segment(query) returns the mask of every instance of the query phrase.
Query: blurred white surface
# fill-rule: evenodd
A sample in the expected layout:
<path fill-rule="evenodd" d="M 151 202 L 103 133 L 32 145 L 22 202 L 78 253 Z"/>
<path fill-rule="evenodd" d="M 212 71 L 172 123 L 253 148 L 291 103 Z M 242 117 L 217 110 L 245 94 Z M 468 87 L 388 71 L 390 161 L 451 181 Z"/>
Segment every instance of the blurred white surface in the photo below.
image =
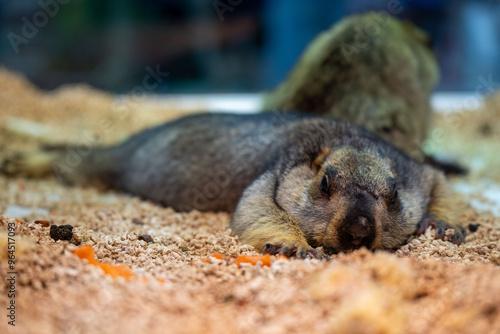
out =
<path fill-rule="evenodd" d="M 184 95 L 165 95 L 158 97 L 161 101 L 167 103 L 173 107 L 184 110 L 208 110 L 214 112 L 245 112 L 247 113 L 259 111 L 263 94 L 186 94 Z M 478 108 L 483 102 L 483 97 L 479 96 L 472 92 L 440 92 L 434 94 L 431 99 L 432 106 L 437 112 L 447 113 L 466 108 Z"/>
<path fill-rule="evenodd" d="M 184 110 L 208 110 L 212 112 L 233 112 L 250 113 L 258 111 L 260 108 L 262 98 L 262 94 L 186 94 L 182 95 L 168 95 L 159 96 L 159 98 L 162 102 L 167 103 L 174 108 Z"/>
<path fill-rule="evenodd" d="M 434 94 L 431 98 L 431 104 L 434 110 L 443 113 L 447 113 L 457 111 L 463 109 L 472 109 L 480 107 L 483 103 L 484 99 L 482 95 L 471 92 L 440 92 Z"/>
<path fill-rule="evenodd" d="M 453 189 L 457 192 L 471 196 L 470 202 L 471 206 L 480 211 L 490 211 L 495 216 L 500 217 L 500 185 L 489 179 L 482 179 L 477 182 L 472 183 L 461 181 L 452 184 Z"/>

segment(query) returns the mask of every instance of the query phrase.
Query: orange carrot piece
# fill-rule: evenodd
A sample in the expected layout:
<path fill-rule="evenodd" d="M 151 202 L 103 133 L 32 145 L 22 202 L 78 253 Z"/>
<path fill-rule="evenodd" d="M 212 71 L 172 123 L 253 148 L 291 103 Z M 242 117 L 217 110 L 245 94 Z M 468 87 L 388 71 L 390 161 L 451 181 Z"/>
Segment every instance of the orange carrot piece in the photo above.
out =
<path fill-rule="evenodd" d="M 232 257 L 221 254 L 213 254 L 212 257 L 213 257 L 220 260 L 224 258 L 230 258 Z"/>
<path fill-rule="evenodd" d="M 233 259 L 237 263 L 239 269 L 241 263 L 249 263 L 255 265 L 260 261 L 263 266 L 270 266 L 273 258 L 270 254 L 253 256 L 251 255 L 241 255 L 237 257 L 233 257 L 221 254 L 214 254 L 210 256 L 219 260 L 226 259 Z M 199 261 L 206 263 L 210 262 L 209 258 L 204 259 L 197 259 L 190 262 L 193 263 Z M 285 255 L 280 255 L 277 260 L 283 260 L 290 261 Z"/>
<path fill-rule="evenodd" d="M 95 253 L 91 246 L 89 245 L 84 245 L 73 251 L 71 252 L 76 255 L 81 259 L 87 259 L 88 263 L 93 265 L 97 265 L 100 263 L 96 258 Z"/>
<path fill-rule="evenodd" d="M 86 259 L 90 264 L 98 267 L 102 269 L 104 273 L 110 275 L 114 277 L 122 277 L 128 280 L 134 277 L 133 271 L 129 267 L 122 265 L 117 265 L 102 263 L 96 259 L 95 253 L 93 249 L 90 245 L 84 245 L 71 252 L 76 255 L 81 259 Z"/>
<path fill-rule="evenodd" d="M 81 259 L 86 259 L 90 264 L 98 267 L 102 269 L 104 273 L 111 276 L 115 278 L 120 277 L 124 278 L 127 280 L 134 279 L 143 282 L 149 282 L 149 278 L 140 278 L 136 277 L 132 270 L 128 267 L 124 265 L 115 265 L 106 263 L 102 263 L 96 259 L 95 253 L 93 249 L 90 245 L 84 245 L 72 251 L 72 253 L 76 255 Z M 165 279 L 158 278 L 157 281 L 162 284 L 165 283 Z M 208 259 L 202 259 L 205 260 L 208 262 Z"/>
<path fill-rule="evenodd" d="M 267 254 L 262 256 L 241 255 L 236 258 L 220 254 L 213 254 L 211 257 L 215 258 L 220 260 L 225 258 L 232 259 L 237 263 L 238 267 L 242 267 L 239 265 L 242 263 L 249 263 L 255 265 L 261 261 L 263 266 L 270 266 L 272 258 L 271 255 Z M 206 263 L 210 263 L 209 258 L 203 259 L 193 260 L 192 263 L 199 261 Z M 288 257 L 282 255 L 277 259 L 283 259 L 288 261 Z"/>
<path fill-rule="evenodd" d="M 104 263 L 100 263 L 99 266 L 105 273 L 114 277 L 122 277 L 128 280 L 134 277 L 134 275 L 133 271 L 129 268 L 125 266 L 121 265 L 115 265 Z"/>
<path fill-rule="evenodd" d="M 213 254 L 211 257 L 215 258 L 220 260 L 224 258 L 230 258 L 230 257 L 225 255 L 219 254 Z M 194 263 L 199 261 L 205 263 L 210 263 L 209 258 L 202 258 L 204 259 L 200 259 L 192 260 L 191 263 Z"/>
<path fill-rule="evenodd" d="M 261 262 L 263 266 L 270 266 L 271 264 L 271 255 L 267 254 L 263 256 L 255 256 L 241 255 L 237 258 L 235 260 L 239 267 L 241 263 L 249 263 L 253 265 L 256 265 L 259 261 Z"/>

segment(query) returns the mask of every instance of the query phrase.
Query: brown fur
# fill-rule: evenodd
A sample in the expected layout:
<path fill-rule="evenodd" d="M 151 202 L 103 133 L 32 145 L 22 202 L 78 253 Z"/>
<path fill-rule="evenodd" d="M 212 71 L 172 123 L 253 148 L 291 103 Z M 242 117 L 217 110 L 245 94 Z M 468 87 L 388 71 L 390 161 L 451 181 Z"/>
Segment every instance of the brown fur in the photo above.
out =
<path fill-rule="evenodd" d="M 443 219 L 449 223 L 454 221 L 449 213 L 453 211 L 446 189 L 445 179 L 441 174 L 427 166 L 416 182 L 423 182 L 415 194 L 416 184 L 407 190 L 402 186 L 399 191 L 400 203 L 398 208 L 391 208 L 389 201 L 393 184 L 387 180 L 397 179 L 389 160 L 349 148 L 331 149 L 322 149 L 312 166 L 302 165 L 290 170 L 277 186 L 272 174 L 264 175 L 245 192 L 232 223 L 233 230 L 240 235 L 242 241 L 261 247 L 265 244 L 271 244 L 274 249 L 279 248 L 283 242 L 293 242 L 296 248 L 301 248 L 322 246 L 332 252 L 352 250 L 361 245 L 343 244 L 344 234 L 340 233 L 346 223 L 346 218 L 353 207 L 353 193 L 360 190 L 376 198 L 364 201 L 367 214 L 374 217 L 374 239 L 363 245 L 371 249 L 390 249 L 400 246 L 414 231 L 416 226 L 426 215 L 426 208 L 428 204 L 429 214 L 440 215 L 435 219 Z M 339 179 L 330 198 L 326 199 L 319 189 L 324 173 L 332 167 L 339 171 L 336 175 Z M 273 193 L 274 188 L 275 204 L 271 204 L 268 199 Z M 394 210 L 398 213 L 393 217 L 389 213 Z M 265 214 L 261 216 L 257 215 L 261 210 Z M 297 226 L 302 233 L 297 235 Z M 319 170 L 315 165 L 320 163 Z M 285 224 L 288 228 L 280 227 Z"/>
<path fill-rule="evenodd" d="M 423 31 L 409 23 L 403 22 L 384 14 L 371 13 L 347 17 L 313 40 L 287 78 L 277 88 L 266 95 L 263 105 L 263 110 L 295 110 L 322 115 L 358 124 L 378 134 L 413 157 L 422 161 L 421 145 L 427 134 L 431 121 L 430 95 L 439 75 L 436 59 L 428 46 L 428 38 Z"/>
<path fill-rule="evenodd" d="M 197 209 L 201 211 L 229 211 L 234 213 L 231 223 L 232 230 L 242 241 L 268 253 L 325 258 L 325 254 L 313 248 L 321 246 L 328 252 L 347 252 L 363 246 L 372 249 L 392 249 L 400 246 L 415 232 L 434 225 L 440 231 L 447 227 L 454 228 L 457 243 L 462 241 L 463 233 L 453 217 L 454 208 L 442 173 L 409 157 L 399 150 L 370 132 L 354 125 L 297 113 L 286 113 L 280 117 L 280 123 L 270 114 L 251 115 L 209 114 L 190 116 L 136 134 L 120 145 L 92 150 L 83 157 L 68 156 L 67 151 L 20 156 L 4 163 L 4 171 L 37 175 L 53 166 L 61 179 L 71 182 L 88 183 L 96 181 L 182 211 Z M 429 220 L 430 215 L 438 224 Z"/>

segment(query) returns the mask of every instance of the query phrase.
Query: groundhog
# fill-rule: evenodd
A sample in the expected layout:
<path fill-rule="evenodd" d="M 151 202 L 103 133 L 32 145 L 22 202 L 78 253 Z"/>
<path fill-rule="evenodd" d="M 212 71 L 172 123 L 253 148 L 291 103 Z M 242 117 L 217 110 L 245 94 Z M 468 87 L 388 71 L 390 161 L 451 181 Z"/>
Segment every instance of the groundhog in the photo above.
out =
<path fill-rule="evenodd" d="M 430 166 L 418 162 L 378 136 L 356 125 L 306 114 L 286 112 L 248 115 L 216 114 L 203 114 L 185 117 L 136 134 L 118 146 L 80 150 L 86 154 L 75 158 L 74 153 L 52 151 L 18 156 L 3 163 L 4 172 L 40 175 L 54 170 L 62 180 L 74 184 L 100 183 L 182 211 L 194 210 L 234 212 L 230 226 L 240 240 L 266 253 L 290 256 L 327 258 L 326 253 L 346 252 L 362 247 L 370 249 L 393 249 L 399 247 L 414 233 L 423 233 L 429 225 L 436 227 L 436 237 L 443 238 L 445 229 L 452 228 L 455 232 L 450 241 L 459 244 L 464 240 L 465 230 L 456 224 L 455 212 L 443 174 Z"/>
<path fill-rule="evenodd" d="M 263 110 L 294 110 L 326 116 L 358 124 L 376 133 L 414 158 L 423 161 L 424 157 L 421 148 L 430 127 L 432 112 L 430 104 L 430 95 L 438 79 L 439 72 L 435 56 L 429 46 L 429 38 L 424 32 L 408 22 L 403 22 L 386 14 L 371 13 L 348 17 L 336 24 L 313 40 L 287 78 L 274 90 L 264 95 Z"/>

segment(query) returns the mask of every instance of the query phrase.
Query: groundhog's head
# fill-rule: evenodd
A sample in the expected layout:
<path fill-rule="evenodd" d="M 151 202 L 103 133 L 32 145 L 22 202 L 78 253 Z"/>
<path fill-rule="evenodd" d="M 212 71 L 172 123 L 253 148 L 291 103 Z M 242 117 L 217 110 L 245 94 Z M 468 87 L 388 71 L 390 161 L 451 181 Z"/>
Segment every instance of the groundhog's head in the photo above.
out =
<path fill-rule="evenodd" d="M 314 246 L 324 246 L 325 250 L 330 253 L 343 252 L 363 247 L 370 249 L 390 249 L 400 246 L 415 229 L 415 224 L 408 219 L 404 196 L 398 188 L 397 177 L 391 169 L 391 162 L 387 159 L 351 148 L 342 148 L 324 152 L 315 162 L 308 181 L 304 182 L 297 182 L 304 174 L 304 170 L 293 171 L 283 180 L 277 201 L 297 220 L 309 243 Z"/>

